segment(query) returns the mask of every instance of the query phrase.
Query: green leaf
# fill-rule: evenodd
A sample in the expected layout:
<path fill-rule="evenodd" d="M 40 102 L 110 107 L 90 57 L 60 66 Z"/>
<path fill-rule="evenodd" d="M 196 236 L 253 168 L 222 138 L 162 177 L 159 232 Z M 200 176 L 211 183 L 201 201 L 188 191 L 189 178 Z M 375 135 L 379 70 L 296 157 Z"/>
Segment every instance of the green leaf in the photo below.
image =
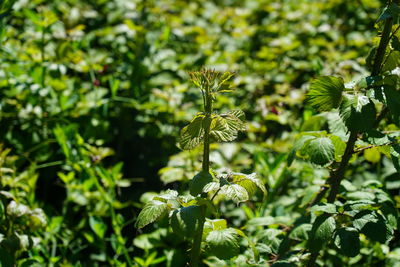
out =
<path fill-rule="evenodd" d="M 306 102 L 316 109 L 320 112 L 327 111 L 331 110 L 331 109 L 339 107 L 342 99 L 342 93 L 344 89 L 344 84 L 342 79 L 337 77 L 329 76 L 324 76 L 318 78 L 313 81 L 310 86 L 310 90 L 306 96 Z"/>
<path fill-rule="evenodd" d="M 332 239 L 332 235 L 335 229 L 336 225 L 335 219 L 329 214 L 323 214 L 319 216 L 318 216 L 313 224 L 310 234 L 310 238 L 308 243 L 308 247 L 314 252 L 316 252 L 320 250 L 324 244 L 328 242 Z"/>
<path fill-rule="evenodd" d="M 194 148 L 203 142 L 204 132 L 205 115 L 201 114 L 199 114 L 192 120 L 188 126 L 186 126 L 181 130 L 179 144 L 181 149 L 185 150 L 189 150 Z"/>
<path fill-rule="evenodd" d="M 375 122 L 376 115 L 376 111 L 375 106 L 371 100 L 367 97 L 362 95 L 357 95 L 355 96 L 348 96 L 344 98 L 342 103 L 340 107 L 340 114 L 346 126 L 349 131 L 367 131 L 372 128 Z"/>
<path fill-rule="evenodd" d="M 356 215 L 353 219 L 353 226 L 372 240 L 377 242 L 384 243 L 390 239 L 392 235 L 390 228 L 387 228 L 385 218 L 381 215 L 373 211 L 367 210 L 363 210 Z"/>
<path fill-rule="evenodd" d="M 313 139 L 315 139 L 315 136 L 307 135 L 302 136 L 297 140 L 296 140 L 292 149 L 289 153 L 287 159 L 288 166 L 290 166 L 292 163 L 296 155 L 296 153 L 299 149 L 300 150 L 308 143 Z"/>
<path fill-rule="evenodd" d="M 346 227 L 345 228 L 341 228 L 336 231 L 335 236 L 335 244 L 339 249 L 341 253 L 342 254 L 350 257 L 354 257 L 358 255 L 360 251 L 360 243 L 359 234 L 356 228 Z"/>
<path fill-rule="evenodd" d="M 147 225 L 155 221 L 159 218 L 166 214 L 168 212 L 169 208 L 168 204 L 166 202 L 158 200 L 153 200 L 149 202 L 148 202 L 139 214 L 135 225 L 138 228 L 142 228 Z"/>
<path fill-rule="evenodd" d="M 100 238 L 104 238 L 104 235 L 107 229 L 107 225 L 102 221 L 102 219 L 97 217 L 91 216 L 89 219 L 89 224 L 94 233 Z"/>
<path fill-rule="evenodd" d="M 267 194 L 267 191 L 264 184 L 263 183 L 259 178 L 258 180 L 256 173 L 253 173 L 248 175 L 240 173 L 233 173 L 231 174 L 233 181 L 233 183 L 235 183 L 245 188 L 249 196 L 252 196 L 257 190 L 257 188 L 261 190 L 263 194 Z"/>
<path fill-rule="evenodd" d="M 175 210 L 172 215 L 170 220 L 172 229 L 175 233 L 184 237 L 193 237 L 199 225 L 199 222 L 202 216 L 201 207 L 196 205 L 193 206 L 183 207 L 178 210 Z"/>
<path fill-rule="evenodd" d="M 393 70 L 397 67 L 400 66 L 400 52 L 398 51 L 392 51 L 387 57 L 386 61 L 385 59 L 385 63 L 382 67 L 382 72 L 392 71 Z"/>
<path fill-rule="evenodd" d="M 319 215 L 323 213 L 333 214 L 337 213 L 336 207 L 334 204 L 330 203 L 319 203 L 318 205 L 314 205 L 311 209 L 311 213 L 312 212 L 317 215 Z"/>
<path fill-rule="evenodd" d="M 221 259 L 229 259 L 239 254 L 240 250 L 239 241 L 238 239 L 239 237 L 235 229 L 231 228 L 220 230 L 214 230 L 210 232 L 207 236 L 206 241 L 208 247 L 208 251 L 213 255 Z"/>
<path fill-rule="evenodd" d="M 397 171 L 398 172 L 400 173 L 400 145 L 393 145 L 392 147 L 391 145 L 390 151 L 391 157 L 393 164 Z"/>
<path fill-rule="evenodd" d="M 386 102 L 386 104 L 389 109 L 391 115 L 395 124 L 400 127 L 400 92 L 391 87 L 386 87 L 385 89 L 384 87 L 384 91 Z"/>
<path fill-rule="evenodd" d="M 306 240 L 308 240 L 310 231 L 312 230 L 312 224 L 305 223 L 295 227 L 290 233 L 290 238 L 293 239 L 301 241 Z"/>
<path fill-rule="evenodd" d="M 330 138 L 324 137 L 320 137 L 322 138 L 317 138 L 309 142 L 308 146 L 307 147 L 307 153 L 310 157 L 310 161 L 316 164 L 321 165 L 325 165 L 329 163 L 335 159 L 335 148 Z"/>
<path fill-rule="evenodd" d="M 399 17 L 400 13 L 400 9 L 397 4 L 393 3 L 389 4 L 391 5 L 386 6 L 377 21 L 378 22 L 391 18 L 393 18 L 394 22 L 394 24 L 397 24 Z"/>
<path fill-rule="evenodd" d="M 226 142 L 233 141 L 237 136 L 239 131 L 245 131 L 245 116 L 243 111 L 239 110 L 235 110 L 227 113 L 213 116 L 210 128 L 210 136 L 218 142 Z"/>
<path fill-rule="evenodd" d="M 237 203 L 249 200 L 249 196 L 246 189 L 243 187 L 237 184 L 228 184 L 223 186 L 222 186 L 220 190 L 220 194 L 222 194 L 226 196 L 226 198 L 230 199 L 236 202 Z"/>
<path fill-rule="evenodd" d="M 194 176 L 192 180 L 190 180 L 189 185 L 190 194 L 193 196 L 197 196 L 198 194 L 202 193 L 205 186 L 213 181 L 213 177 L 209 172 L 201 171 L 199 173 Z"/>

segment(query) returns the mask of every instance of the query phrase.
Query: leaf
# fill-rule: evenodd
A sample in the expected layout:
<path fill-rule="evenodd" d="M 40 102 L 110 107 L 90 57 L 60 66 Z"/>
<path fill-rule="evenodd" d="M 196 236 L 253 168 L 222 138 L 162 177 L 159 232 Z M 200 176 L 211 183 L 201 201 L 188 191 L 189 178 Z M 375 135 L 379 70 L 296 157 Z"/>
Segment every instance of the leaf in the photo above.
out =
<path fill-rule="evenodd" d="M 237 136 L 239 131 L 245 131 L 245 116 L 243 111 L 239 110 L 234 110 L 227 113 L 222 114 L 213 116 L 210 128 L 210 136 L 218 142 L 224 142 L 233 141 Z"/>
<path fill-rule="evenodd" d="M 314 252 L 316 252 L 320 250 L 324 244 L 328 242 L 332 239 L 332 235 L 335 229 L 336 225 L 335 219 L 329 214 L 323 214 L 319 216 L 318 216 L 313 224 L 310 234 L 310 238 L 308 243 L 308 247 Z"/>
<path fill-rule="evenodd" d="M 391 5 L 386 6 L 382 13 L 378 19 L 377 22 L 378 22 L 391 18 L 393 18 L 394 22 L 396 25 L 399 18 L 400 13 L 400 9 L 397 4 L 393 3 L 389 4 Z"/>
<path fill-rule="evenodd" d="M 203 142 L 204 132 L 204 128 L 203 124 L 205 123 L 205 115 L 201 114 L 199 114 L 192 120 L 188 126 L 186 126 L 181 130 L 179 144 L 181 149 L 185 150 L 189 150 L 194 148 Z"/>
<path fill-rule="evenodd" d="M 342 79 L 337 77 L 329 76 L 324 76 L 318 78 L 313 81 L 310 86 L 310 90 L 306 96 L 306 102 L 314 108 L 320 112 L 326 111 L 330 111 L 331 109 L 339 107 L 342 99 L 342 93 L 344 89 L 344 84 Z"/>
<path fill-rule="evenodd" d="M 384 243 L 390 239 L 392 234 L 386 225 L 385 218 L 375 212 L 370 210 L 363 210 L 356 215 L 353 219 L 353 226 L 358 230 L 364 234 L 370 239 L 377 242 Z"/>
<path fill-rule="evenodd" d="M 320 203 L 316 205 L 315 205 L 311 208 L 311 212 L 312 212 L 317 215 L 319 215 L 323 213 L 333 214 L 337 213 L 336 207 L 334 204 L 330 203 Z"/>
<path fill-rule="evenodd" d="M 391 157 L 393 164 L 397 171 L 398 172 L 400 173 L 400 145 L 393 145 L 392 147 L 391 145 L 390 151 Z"/>
<path fill-rule="evenodd" d="M 376 115 L 376 111 L 375 106 L 371 100 L 365 96 L 359 95 L 354 96 L 348 96 L 344 98 L 342 103 L 340 107 L 340 114 L 346 126 L 349 131 L 361 131 L 365 132 L 372 128 L 375 122 Z"/>
<path fill-rule="evenodd" d="M 329 163 L 335 159 L 335 148 L 330 138 L 324 137 L 320 137 L 322 138 L 317 138 L 309 142 L 308 146 L 307 147 L 307 153 L 310 157 L 310 161 L 316 164 L 321 165 L 325 165 Z"/>
<path fill-rule="evenodd" d="M 236 202 L 237 203 L 249 200 L 249 196 L 245 188 L 237 184 L 229 184 L 222 186 L 220 190 L 220 194 L 222 194 L 226 196 L 226 198 L 230 199 Z"/>
<path fill-rule="evenodd" d="M 344 228 L 340 228 L 336 231 L 335 236 L 335 244 L 339 249 L 341 253 L 342 254 L 350 257 L 354 257 L 358 255 L 360 251 L 360 243 L 359 234 L 356 228 L 346 227 Z"/>
<path fill-rule="evenodd" d="M 199 173 L 194 176 L 192 180 L 190 180 L 189 185 L 190 194 L 193 196 L 197 196 L 199 194 L 203 192 L 205 186 L 211 182 L 213 181 L 213 177 L 209 172 L 201 171 Z"/>
<path fill-rule="evenodd" d="M 172 229 L 175 233 L 184 237 L 193 237 L 196 231 L 199 226 L 199 222 L 202 216 L 201 207 L 196 205 L 192 205 L 194 206 L 183 207 L 179 209 L 174 211 L 172 215 L 170 220 Z"/>
<path fill-rule="evenodd" d="M 375 147 L 368 149 L 364 150 L 364 156 L 366 160 L 372 163 L 376 163 L 380 162 L 381 157 L 381 153 L 380 153 L 378 148 L 376 147 Z"/>
<path fill-rule="evenodd" d="M 138 228 L 142 228 L 150 223 L 154 222 L 155 221 L 159 218 L 166 214 L 169 209 L 168 204 L 165 202 L 158 200 L 152 200 L 146 204 L 142 210 L 139 214 L 135 225 Z"/>
<path fill-rule="evenodd" d="M 208 247 L 208 251 L 213 255 L 214 255 L 220 259 L 229 259 L 239 254 L 240 250 L 239 242 L 238 237 L 239 237 L 235 229 L 231 228 L 220 230 L 214 230 L 210 232 L 207 236 L 206 241 Z"/>
<path fill-rule="evenodd" d="M 292 239 L 299 240 L 299 241 L 308 240 L 309 236 L 309 234 L 312 228 L 312 224 L 304 223 L 294 228 L 292 232 L 291 230 L 289 237 Z"/>
<path fill-rule="evenodd" d="M 385 63 L 382 67 L 382 73 L 384 72 L 391 71 L 400 66 L 400 52 L 398 51 L 392 51 L 387 57 L 386 61 L 385 59 Z"/>
<path fill-rule="evenodd" d="M 294 145 L 292 149 L 289 153 L 287 159 L 288 166 L 290 166 L 292 163 L 295 157 L 297 151 L 302 149 L 304 145 L 310 142 L 310 140 L 315 139 L 315 136 L 308 135 L 304 135 L 296 141 L 295 141 Z"/>
<path fill-rule="evenodd" d="M 248 175 L 240 173 L 232 173 L 233 183 L 235 183 L 245 188 L 249 196 L 253 196 L 257 189 L 257 188 L 261 190 L 265 196 L 266 193 L 267 195 L 267 191 L 264 184 L 263 183 L 259 178 L 258 180 L 256 173 L 253 173 Z"/>
<path fill-rule="evenodd" d="M 91 216 L 89 219 L 89 224 L 94 233 L 100 238 L 104 238 L 104 235 L 107 229 L 107 225 L 104 223 L 102 219 L 97 217 Z"/>
<path fill-rule="evenodd" d="M 400 127 L 400 92 L 391 87 L 386 87 L 385 89 L 384 87 L 384 92 L 386 100 L 386 104 L 389 109 L 391 115 L 395 124 Z"/>

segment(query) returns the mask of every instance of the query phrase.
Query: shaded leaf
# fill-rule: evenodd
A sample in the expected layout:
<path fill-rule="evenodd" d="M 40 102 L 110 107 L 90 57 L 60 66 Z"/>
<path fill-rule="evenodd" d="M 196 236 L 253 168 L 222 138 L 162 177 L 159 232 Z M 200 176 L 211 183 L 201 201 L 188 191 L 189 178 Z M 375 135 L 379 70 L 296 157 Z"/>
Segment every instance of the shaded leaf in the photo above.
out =
<path fill-rule="evenodd" d="M 359 234 L 356 228 L 346 227 L 345 228 L 341 228 L 336 231 L 335 236 L 335 244 L 339 249 L 341 254 L 351 257 L 354 257 L 358 255 L 360 251 L 360 243 Z"/>
<path fill-rule="evenodd" d="M 199 173 L 194 176 L 192 180 L 190 180 L 189 185 L 190 194 L 193 196 L 197 196 L 199 194 L 203 192 L 204 187 L 208 184 L 213 181 L 213 177 L 209 172 L 201 171 Z"/>
<path fill-rule="evenodd" d="M 175 233 L 184 237 L 192 237 L 195 233 L 198 227 L 200 220 L 202 216 L 201 207 L 196 205 L 192 206 L 184 207 L 174 211 L 172 215 L 170 220 L 172 229 Z"/>

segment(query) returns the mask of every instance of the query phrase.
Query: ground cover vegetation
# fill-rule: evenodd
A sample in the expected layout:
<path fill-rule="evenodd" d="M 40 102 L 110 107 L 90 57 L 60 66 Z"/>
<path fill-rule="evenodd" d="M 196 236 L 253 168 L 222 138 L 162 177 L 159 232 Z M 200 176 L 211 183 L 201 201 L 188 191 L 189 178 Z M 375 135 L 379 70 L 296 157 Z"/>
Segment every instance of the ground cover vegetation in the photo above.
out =
<path fill-rule="evenodd" d="M 400 200 L 400 88 L 400 7 L 397 1 L 375 0 L 281 0 L 209 0 L 203 1 L 157 0 L 92 0 L 84 1 L 2 0 L 0 7 L 0 266 L 322 266 L 400 266 L 400 239 L 398 227 Z"/>

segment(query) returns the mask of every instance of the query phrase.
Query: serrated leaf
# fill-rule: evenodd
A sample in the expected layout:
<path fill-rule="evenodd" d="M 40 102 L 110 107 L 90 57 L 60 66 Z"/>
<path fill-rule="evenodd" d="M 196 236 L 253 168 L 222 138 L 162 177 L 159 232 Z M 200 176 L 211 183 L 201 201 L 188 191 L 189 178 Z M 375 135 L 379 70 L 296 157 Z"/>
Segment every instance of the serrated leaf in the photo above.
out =
<path fill-rule="evenodd" d="M 249 196 L 250 196 L 254 195 L 257 190 L 257 188 L 261 190 L 263 194 L 267 194 L 267 192 L 265 186 L 261 180 L 257 178 L 256 172 L 248 175 L 240 173 L 233 173 L 231 174 L 233 181 L 233 183 L 235 183 L 245 188 Z"/>
<path fill-rule="evenodd" d="M 213 116 L 210 128 L 210 135 L 215 141 L 220 142 L 226 142 L 233 141 L 237 136 L 239 131 L 245 131 L 245 116 L 242 110 L 235 110 L 227 113 Z"/>
<path fill-rule="evenodd" d="M 146 204 L 142 210 L 139 214 L 135 225 L 138 228 L 142 228 L 147 225 L 155 221 L 159 218 L 166 214 L 169 209 L 167 203 L 159 200 L 152 200 Z"/>
<path fill-rule="evenodd" d="M 341 159 L 343 154 L 344 154 L 346 146 L 346 144 L 340 137 L 333 135 L 332 135 L 328 138 L 330 138 L 334 146 L 335 150 L 335 161 L 339 162 Z"/>
<path fill-rule="evenodd" d="M 376 113 L 375 105 L 366 96 L 358 95 L 355 96 L 348 96 L 344 98 L 340 107 L 340 114 L 346 126 L 349 131 L 367 131 L 372 128 L 375 122 Z"/>
<path fill-rule="evenodd" d="M 201 114 L 199 114 L 191 121 L 189 125 L 186 126 L 181 130 L 179 144 L 181 148 L 185 150 L 189 150 L 194 148 L 203 142 L 204 132 L 205 115 Z"/>
<path fill-rule="evenodd" d="M 214 255 L 220 259 L 229 259 L 239 254 L 240 250 L 239 241 L 239 237 L 235 229 L 231 228 L 226 228 L 228 229 L 210 231 L 206 238 L 206 242 L 208 247 L 208 251 L 213 255 Z"/>
<path fill-rule="evenodd" d="M 243 187 L 237 184 L 229 184 L 222 186 L 220 190 L 220 194 L 224 194 L 227 199 L 230 199 L 236 202 L 237 203 L 249 200 L 249 196 L 246 189 Z"/>
<path fill-rule="evenodd" d="M 310 90 L 306 96 L 306 102 L 316 109 L 320 112 L 326 111 L 330 111 L 331 109 L 339 107 L 342 99 L 342 93 L 344 89 L 344 83 L 342 79 L 337 77 L 329 76 L 324 76 L 318 78 L 311 82 L 310 86 Z"/>
<path fill-rule="evenodd" d="M 213 181 L 213 177 L 209 172 L 201 171 L 199 173 L 194 176 L 192 180 L 190 180 L 189 185 L 189 189 L 190 193 L 192 196 L 196 196 L 201 193 L 204 192 L 204 187 L 208 184 Z"/>
<path fill-rule="evenodd" d="M 320 250 L 324 244 L 328 242 L 332 239 L 332 235 L 336 227 L 336 223 L 334 218 L 329 214 L 323 214 L 319 216 L 318 216 L 313 224 L 312 229 L 310 233 L 310 238 L 308 243 L 308 247 L 313 251 L 315 252 Z"/>
<path fill-rule="evenodd" d="M 359 234 L 356 228 L 346 227 L 345 228 L 341 228 L 336 231 L 335 236 L 335 244 L 339 249 L 341 254 L 351 257 L 354 257 L 358 255 L 360 251 L 360 243 Z"/>
<path fill-rule="evenodd" d="M 195 234 L 197 229 L 199 225 L 199 222 L 202 216 L 201 207 L 196 205 L 192 205 L 194 206 L 183 207 L 179 209 L 174 211 L 170 219 L 172 229 L 175 233 L 184 237 L 191 237 Z"/>
<path fill-rule="evenodd" d="M 310 157 L 310 161 L 314 163 L 322 166 L 327 164 L 331 162 L 335 159 L 335 148 L 330 138 L 324 137 L 320 137 L 322 138 L 317 138 L 310 141 L 307 146 L 307 153 Z"/>

